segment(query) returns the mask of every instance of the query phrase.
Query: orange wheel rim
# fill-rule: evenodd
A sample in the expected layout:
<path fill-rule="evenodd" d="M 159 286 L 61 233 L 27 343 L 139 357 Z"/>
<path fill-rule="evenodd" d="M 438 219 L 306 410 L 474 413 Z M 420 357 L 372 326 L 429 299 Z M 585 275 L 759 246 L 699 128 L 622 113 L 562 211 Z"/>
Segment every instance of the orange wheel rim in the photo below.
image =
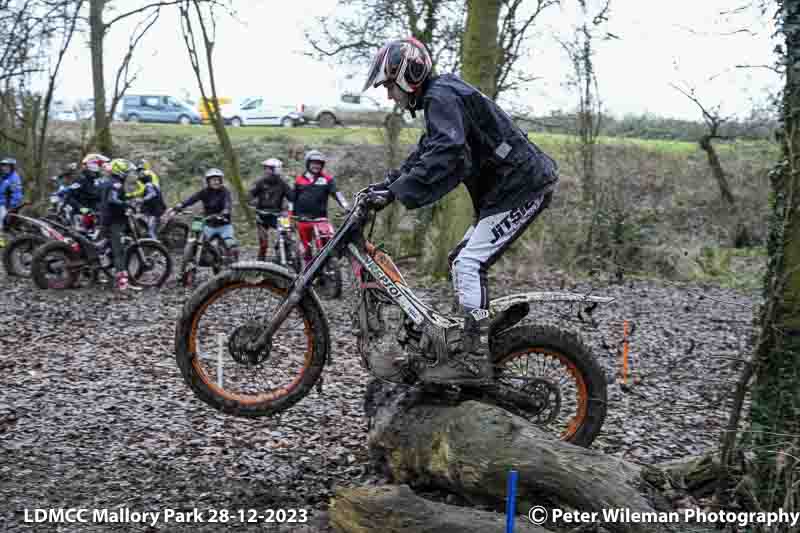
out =
<path fill-rule="evenodd" d="M 193 318 L 190 329 L 189 348 L 192 359 L 192 365 L 196 374 L 205 385 L 217 395 L 231 401 L 246 405 L 253 405 L 268 401 L 274 401 L 291 393 L 299 384 L 311 362 L 314 345 L 312 335 L 310 335 L 311 327 L 307 317 L 303 315 L 304 329 L 307 340 L 306 351 L 304 355 L 304 363 L 300 371 L 291 383 L 272 391 L 251 395 L 232 392 L 216 384 L 210 377 L 203 366 L 201 365 L 197 356 L 195 341 L 199 319 L 210 305 L 226 293 L 242 286 L 263 287 L 277 294 L 286 294 L 285 290 L 278 289 L 264 282 L 257 284 L 240 282 L 225 287 L 213 294 L 200 308 Z"/>
<path fill-rule="evenodd" d="M 577 407 L 576 412 L 569 421 L 566 428 L 561 435 L 561 440 L 568 440 L 574 436 L 586 420 L 588 412 L 588 389 L 581 373 L 574 364 L 561 353 L 542 348 L 533 348 L 522 351 L 513 353 L 501 359 L 495 366 L 501 366 L 517 358 L 526 356 L 535 353 L 552 360 L 558 360 L 562 365 L 574 379 L 577 392 Z"/>

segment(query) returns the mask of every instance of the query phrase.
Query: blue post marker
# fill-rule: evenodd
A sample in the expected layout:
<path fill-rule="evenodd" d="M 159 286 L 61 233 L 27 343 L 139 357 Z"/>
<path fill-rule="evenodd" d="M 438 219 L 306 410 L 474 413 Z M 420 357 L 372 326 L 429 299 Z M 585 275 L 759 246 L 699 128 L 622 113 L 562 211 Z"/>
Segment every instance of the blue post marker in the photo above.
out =
<path fill-rule="evenodd" d="M 506 533 L 513 533 L 514 529 L 515 515 L 518 472 L 515 470 L 510 470 L 507 485 L 507 499 L 506 512 L 507 516 L 506 525 Z"/>

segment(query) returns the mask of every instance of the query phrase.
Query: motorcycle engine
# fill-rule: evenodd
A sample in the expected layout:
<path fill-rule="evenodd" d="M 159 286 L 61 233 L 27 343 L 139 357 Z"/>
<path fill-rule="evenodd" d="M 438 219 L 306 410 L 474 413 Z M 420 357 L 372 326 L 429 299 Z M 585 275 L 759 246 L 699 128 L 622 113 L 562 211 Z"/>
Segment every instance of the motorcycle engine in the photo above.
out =
<path fill-rule="evenodd" d="M 355 319 L 355 330 L 358 337 L 358 346 L 363 365 L 374 375 L 383 380 L 401 383 L 408 377 L 409 369 L 407 349 L 414 350 L 419 342 L 419 332 L 415 331 L 413 322 L 407 318 L 401 308 L 379 290 L 367 290 L 362 292 L 362 296 Z"/>

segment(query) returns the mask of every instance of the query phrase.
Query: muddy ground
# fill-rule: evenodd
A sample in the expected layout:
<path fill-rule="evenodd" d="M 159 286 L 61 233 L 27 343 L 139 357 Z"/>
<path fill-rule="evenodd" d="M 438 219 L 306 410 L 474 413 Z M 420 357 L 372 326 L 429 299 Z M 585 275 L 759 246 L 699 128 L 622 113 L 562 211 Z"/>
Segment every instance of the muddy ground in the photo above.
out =
<path fill-rule="evenodd" d="M 279 418 L 242 419 L 220 414 L 195 398 L 182 380 L 173 357 L 174 325 L 187 293 L 177 287 L 125 296 L 98 287 L 61 292 L 39 290 L 29 281 L 0 275 L 0 421 L 0 531 L 327 531 L 325 512 L 334 488 L 359 483 L 368 478 L 362 396 L 368 378 L 358 362 L 348 312 L 353 300 L 325 302 L 332 330 L 334 364 L 326 369 L 323 394 L 314 392 Z M 747 350 L 756 295 L 719 288 L 637 281 L 616 285 L 582 282 L 575 285 L 558 273 L 530 279 L 493 279 L 496 296 L 520 290 L 564 288 L 617 297 L 616 301 L 596 309 L 597 329 L 571 321 L 567 327 L 581 332 L 610 377 L 608 417 L 594 448 L 635 461 L 654 463 L 714 449 L 727 416 L 726 394 L 739 371 L 738 358 Z M 206 523 L 149 526 L 143 523 L 59 524 L 32 523 L 36 508 L 128 509 L 138 512 L 202 510 Z M 240 521 L 239 510 L 251 517 L 250 508 L 262 512 L 268 508 L 307 509 L 309 523 L 278 526 Z M 619 366 L 618 349 L 624 318 L 636 325 L 630 344 L 633 377 L 640 381 L 626 392 L 615 382 Z M 410 276 L 411 285 L 426 299 L 446 309 L 450 300 L 448 285 L 424 283 Z M 564 313 L 576 311 L 550 305 L 536 310 L 534 319 L 565 323 Z M 227 510 L 231 513 L 228 523 L 207 523 L 214 511 Z"/>

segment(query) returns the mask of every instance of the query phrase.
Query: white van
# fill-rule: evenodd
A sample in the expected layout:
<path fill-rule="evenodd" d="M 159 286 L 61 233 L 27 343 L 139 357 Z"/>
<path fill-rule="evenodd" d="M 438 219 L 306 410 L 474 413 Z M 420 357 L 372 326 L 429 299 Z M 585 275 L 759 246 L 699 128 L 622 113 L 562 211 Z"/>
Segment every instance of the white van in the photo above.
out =
<path fill-rule="evenodd" d="M 254 96 L 243 99 L 239 104 L 226 104 L 221 107 L 222 116 L 225 123 L 235 127 L 250 125 L 277 125 L 285 127 L 294 127 L 302 124 L 306 121 L 293 105 L 276 104 L 264 96 Z"/>

